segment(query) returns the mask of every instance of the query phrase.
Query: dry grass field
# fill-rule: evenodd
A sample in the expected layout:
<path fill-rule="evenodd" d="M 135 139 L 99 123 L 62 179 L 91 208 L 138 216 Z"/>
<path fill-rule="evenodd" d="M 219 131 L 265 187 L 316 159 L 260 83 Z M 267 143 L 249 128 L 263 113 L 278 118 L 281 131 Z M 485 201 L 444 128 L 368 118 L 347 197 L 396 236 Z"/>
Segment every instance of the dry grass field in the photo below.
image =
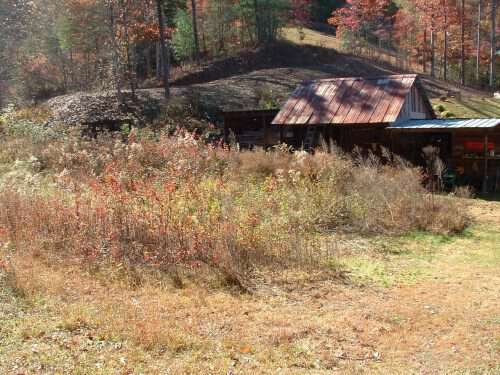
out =
<path fill-rule="evenodd" d="M 422 187 L 422 172 L 400 161 L 384 165 L 375 158 L 317 152 L 314 156 L 282 150 L 238 153 L 218 146 L 208 146 L 185 132 L 170 136 L 145 130 L 90 140 L 65 129 L 59 133 L 37 125 L 46 114 L 41 111 L 23 111 L 2 116 L 0 158 L 0 373 L 9 374 L 500 374 L 500 203 L 428 194 Z"/>
<path fill-rule="evenodd" d="M 347 272 L 343 277 L 330 279 L 307 273 L 292 272 L 270 283 L 263 272 L 259 285 L 250 294 L 220 287 L 187 283 L 181 290 L 154 278 L 138 287 L 116 275 L 116 269 L 91 273 L 78 267 L 50 267 L 32 257 L 12 257 L 16 271 L 13 275 L 2 272 L 0 347 L 0 372 L 23 374 L 69 373 L 74 374 L 227 374 L 303 374 L 358 373 L 401 374 L 499 374 L 500 355 L 500 203 L 465 201 L 464 208 L 474 216 L 475 224 L 463 234 L 455 237 L 439 236 L 419 233 L 396 238 L 343 239 L 344 248 L 338 260 Z"/>

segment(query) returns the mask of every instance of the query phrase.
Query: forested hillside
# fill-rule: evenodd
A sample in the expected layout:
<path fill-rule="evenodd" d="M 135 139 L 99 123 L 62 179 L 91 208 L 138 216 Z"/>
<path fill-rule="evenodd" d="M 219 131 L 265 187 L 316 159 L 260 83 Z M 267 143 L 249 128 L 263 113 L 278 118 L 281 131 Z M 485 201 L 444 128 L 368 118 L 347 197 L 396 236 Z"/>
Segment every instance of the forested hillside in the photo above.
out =
<path fill-rule="evenodd" d="M 409 69 L 428 73 L 439 78 L 479 88 L 494 88 L 496 84 L 496 61 L 498 18 L 495 0 L 432 0 L 428 1 L 412 0 L 399 1 L 385 0 L 325 0 L 177 0 L 173 1 L 103 0 L 5 0 L 0 3 L 0 26 L 2 30 L 0 41 L 0 105 L 13 100 L 24 102 L 38 101 L 66 93 L 101 89 L 132 90 L 142 86 L 155 87 L 165 86 L 199 63 L 209 63 L 215 59 L 238 55 L 241 51 L 274 44 L 283 34 L 285 26 L 299 28 L 308 26 L 337 37 L 338 45 L 349 52 L 376 48 L 397 57 L 398 63 Z"/>
<path fill-rule="evenodd" d="M 348 0 L 346 6 L 334 11 L 328 22 L 339 27 L 339 37 L 347 47 L 370 45 L 395 51 L 406 61 L 407 65 L 445 80 L 451 80 L 465 85 L 494 88 L 497 84 L 496 71 L 496 59 L 498 48 L 498 13 L 496 0 L 405 0 L 401 1 L 381 0 Z"/>

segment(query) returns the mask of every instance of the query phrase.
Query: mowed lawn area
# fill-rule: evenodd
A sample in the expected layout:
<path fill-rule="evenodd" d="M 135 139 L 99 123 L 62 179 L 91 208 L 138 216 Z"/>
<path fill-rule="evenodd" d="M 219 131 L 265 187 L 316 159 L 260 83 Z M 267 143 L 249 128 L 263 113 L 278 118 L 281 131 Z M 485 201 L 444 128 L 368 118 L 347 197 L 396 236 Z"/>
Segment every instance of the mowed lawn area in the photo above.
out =
<path fill-rule="evenodd" d="M 500 203 L 465 199 L 462 203 L 475 222 L 464 234 L 452 237 L 418 233 L 401 237 L 339 238 L 339 262 L 346 271 L 344 277 L 335 280 L 318 278 L 308 273 L 283 276 L 282 282 L 265 283 L 265 275 L 253 292 L 248 294 L 217 287 L 187 285 L 182 289 L 156 283 L 134 286 L 111 274 L 91 275 L 78 267 L 61 269 L 44 265 L 35 258 L 27 258 L 17 274 L 1 274 L 0 284 L 0 373 L 5 374 L 298 374 L 361 374 L 499 374 L 500 367 Z"/>
<path fill-rule="evenodd" d="M 500 118 L 500 100 L 486 97 L 476 96 L 466 96 L 462 98 L 448 98 L 444 101 L 438 98 L 432 100 L 433 105 L 436 106 L 442 105 L 445 111 L 447 111 L 454 116 L 451 117 L 464 118 Z"/>

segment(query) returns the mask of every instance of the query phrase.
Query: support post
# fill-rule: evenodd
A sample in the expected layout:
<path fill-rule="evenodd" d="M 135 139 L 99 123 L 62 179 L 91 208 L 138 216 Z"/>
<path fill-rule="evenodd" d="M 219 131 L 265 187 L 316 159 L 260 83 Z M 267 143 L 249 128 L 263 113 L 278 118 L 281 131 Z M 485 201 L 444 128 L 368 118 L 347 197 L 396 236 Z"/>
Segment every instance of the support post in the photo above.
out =
<path fill-rule="evenodd" d="M 393 156 L 395 152 L 394 149 L 394 135 L 392 130 L 389 130 L 390 140 L 390 149 L 391 157 Z"/>
<path fill-rule="evenodd" d="M 228 145 L 229 143 L 229 131 L 226 120 L 225 116 L 223 114 L 223 118 L 224 134 L 224 141 L 225 145 Z"/>
<path fill-rule="evenodd" d="M 488 178 L 488 136 L 489 135 L 485 134 L 484 139 L 484 176 L 482 192 L 487 194 L 488 190 L 487 188 Z"/>
<path fill-rule="evenodd" d="M 263 131 L 263 142 L 264 148 L 267 148 L 268 132 L 267 122 L 266 119 L 266 115 L 262 115 L 261 119 L 261 123 Z"/>

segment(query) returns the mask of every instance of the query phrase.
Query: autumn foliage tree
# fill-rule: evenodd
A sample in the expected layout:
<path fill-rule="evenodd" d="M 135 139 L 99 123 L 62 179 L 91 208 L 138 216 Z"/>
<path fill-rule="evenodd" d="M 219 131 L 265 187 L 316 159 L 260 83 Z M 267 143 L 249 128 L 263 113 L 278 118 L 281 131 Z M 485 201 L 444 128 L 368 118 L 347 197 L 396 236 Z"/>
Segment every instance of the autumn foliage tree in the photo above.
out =
<path fill-rule="evenodd" d="M 497 51 L 496 38 L 498 31 L 495 26 L 498 16 L 495 6 L 497 0 L 406 0 L 397 6 L 384 0 L 348 0 L 345 7 L 334 11 L 329 22 L 337 26 L 342 39 L 349 48 L 361 42 L 381 46 L 381 41 L 386 42 L 384 46 L 389 52 L 410 58 L 413 68 L 420 66 L 422 70 L 434 76 L 459 83 L 480 86 L 489 85 L 492 89 L 496 84 L 495 72 L 497 64 L 496 56 L 492 51 Z M 490 17 L 484 17 L 485 12 Z"/>
<path fill-rule="evenodd" d="M 3 88 L 7 82 L 17 98 L 27 101 L 38 101 L 59 94 L 81 90 L 107 89 L 114 88 L 120 93 L 124 90 L 134 90 L 143 82 L 165 86 L 169 76 L 168 61 L 178 64 L 232 54 L 240 49 L 274 42 L 278 37 L 280 29 L 288 23 L 302 24 L 310 20 L 311 0 L 63 0 L 1 0 L 0 5 L 0 24 L 2 32 L 0 39 L 0 84 Z M 162 28 L 167 44 L 164 49 L 161 36 Z"/>
<path fill-rule="evenodd" d="M 346 6 L 336 10 L 328 21 L 331 24 L 337 26 L 339 35 L 346 40 L 353 37 L 357 41 L 363 41 L 367 42 L 376 40 L 379 44 L 383 40 L 387 40 L 388 32 L 392 27 L 392 20 L 390 12 L 391 0 L 347 0 Z"/>

